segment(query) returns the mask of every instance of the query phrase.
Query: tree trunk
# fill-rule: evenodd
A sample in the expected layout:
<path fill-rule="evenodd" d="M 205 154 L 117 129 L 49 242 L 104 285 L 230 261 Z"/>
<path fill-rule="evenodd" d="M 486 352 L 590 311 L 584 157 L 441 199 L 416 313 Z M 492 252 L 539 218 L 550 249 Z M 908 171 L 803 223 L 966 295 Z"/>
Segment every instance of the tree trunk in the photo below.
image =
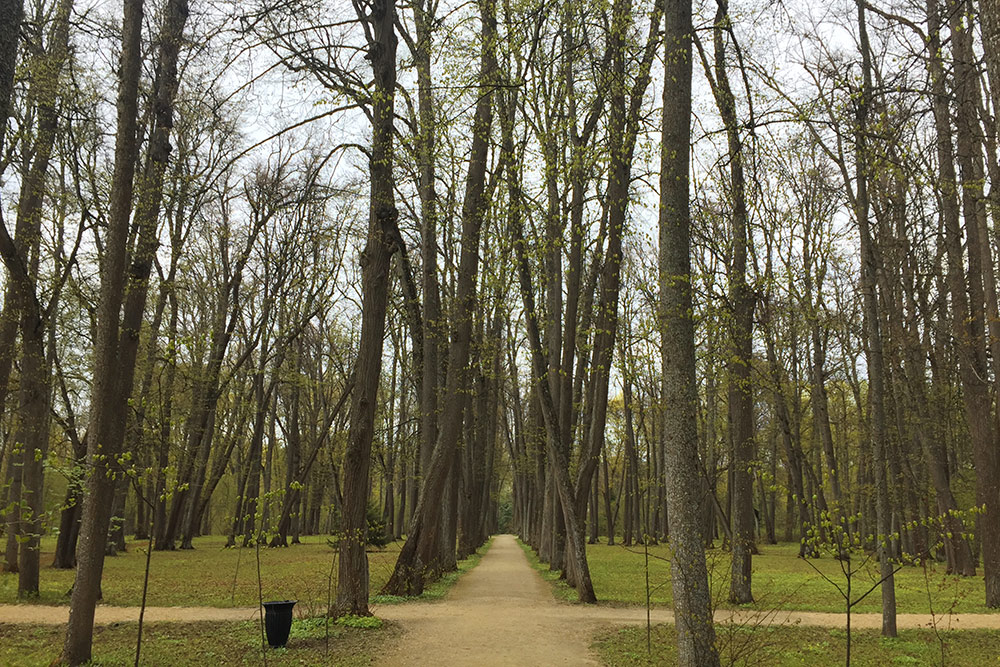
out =
<path fill-rule="evenodd" d="M 6 128 L 12 100 L 21 22 L 23 15 L 23 0 L 0 0 L 0 58 L 0 131 L 0 152 L 2 152 L 6 135 Z"/>
<path fill-rule="evenodd" d="M 395 206 L 393 167 L 394 99 L 396 76 L 395 0 L 380 0 L 366 16 L 358 6 L 359 20 L 370 24 L 372 40 L 368 45 L 368 55 L 374 74 L 372 98 L 372 143 L 370 163 L 371 188 L 368 237 L 362 260 L 362 321 L 356 370 L 357 386 L 353 395 L 347 448 L 344 461 L 344 488 L 337 598 L 334 605 L 336 614 L 370 615 L 368 604 L 369 591 L 368 561 L 365 553 L 371 448 L 378 388 L 381 375 L 391 256 L 396 246 L 398 213 Z"/>
<path fill-rule="evenodd" d="M 167 508 L 166 479 L 169 460 L 173 412 L 173 396 L 177 373 L 176 352 L 177 333 L 179 312 L 176 291 L 171 287 L 168 297 L 170 312 L 167 335 L 167 352 L 164 386 L 164 396 L 159 419 L 156 471 L 153 517 L 153 549 L 158 550 L 173 549 L 173 538 L 167 541 Z"/>
<path fill-rule="evenodd" d="M 952 0 L 948 4 L 954 56 L 954 92 L 957 99 L 955 154 L 960 168 L 962 208 L 965 222 L 968 257 L 969 329 L 975 345 L 986 348 L 982 355 L 991 360 L 994 379 L 1000 370 L 1000 323 L 998 319 L 994 263 L 986 228 L 985 200 L 983 194 L 984 179 L 980 138 L 982 131 L 979 121 L 979 74 L 974 51 L 970 20 L 974 14 L 972 3 L 967 0 Z M 986 605 L 990 607 L 1000 607 L 1000 454 L 997 441 L 997 423 L 993 421 L 984 427 L 988 434 L 973 435 L 974 426 L 970 423 L 977 480 L 977 503 L 985 506 L 985 512 L 976 519 L 982 547 Z M 989 421 L 989 408 L 975 419 Z M 987 387 L 985 399 L 987 406 L 991 401 Z"/>
<path fill-rule="evenodd" d="M 958 191 L 944 65 L 941 55 L 940 30 L 942 26 L 940 9 L 936 0 L 927 0 L 929 70 L 930 69 L 938 164 L 941 173 L 940 184 L 941 217 L 943 224 L 943 240 L 948 260 L 947 283 L 952 302 L 952 331 L 958 355 L 963 399 L 976 470 L 977 503 L 986 503 L 986 517 L 1000 515 L 1000 466 L 997 461 L 996 434 L 990 415 L 992 406 L 986 377 L 987 371 L 982 304 L 981 276 L 975 276 L 970 268 L 967 285 L 963 256 Z M 1000 606 L 1000 591 L 994 591 L 991 599 L 991 584 L 1000 581 L 1000 564 L 996 560 L 1000 553 L 996 547 L 1000 529 L 996 520 L 980 521 L 979 537 L 983 545 L 984 567 L 987 571 L 986 600 L 988 606 Z M 974 261 L 978 248 L 970 247 L 970 263 Z M 976 230 L 970 228 L 967 233 L 977 237 Z"/>
<path fill-rule="evenodd" d="M 697 388 L 695 376 L 695 342 L 693 321 L 689 190 L 692 56 L 692 6 L 690 0 L 666 0 L 665 63 L 663 99 L 659 226 L 660 324 L 663 383 L 664 427 L 667 481 L 667 508 L 672 554 L 672 584 L 677 636 L 678 663 L 684 667 L 711 667 L 719 665 L 704 550 L 697 509 L 700 490 L 697 423 Z"/>
<path fill-rule="evenodd" d="M 143 0 L 126 0 L 124 6 L 122 49 L 120 58 L 117 109 L 118 118 L 109 223 L 105 239 L 105 254 L 101 269 L 101 283 L 98 311 L 98 336 L 95 342 L 95 376 L 92 388 L 92 403 L 88 444 L 88 462 L 92 467 L 83 506 L 77 556 L 78 565 L 62 659 L 73 666 L 90 661 L 94 612 L 99 593 L 114 483 L 110 462 L 120 445 L 114 441 L 114 422 L 123 419 L 125 406 L 118 403 L 121 368 L 118 364 L 120 313 L 124 292 L 134 173 L 138 149 L 136 137 L 138 86 L 141 68 L 141 31 L 143 12 Z"/>
<path fill-rule="evenodd" d="M 480 233 L 486 214 L 485 181 L 490 130 L 492 125 L 492 93 L 489 87 L 496 74 L 495 43 L 495 6 L 491 0 L 480 3 L 482 30 L 480 79 L 488 88 L 478 99 L 472 129 L 472 146 L 462 212 L 461 254 L 455 300 L 453 330 L 448 361 L 448 374 L 438 436 L 428 467 L 423 469 L 424 479 L 410 531 L 384 592 L 399 595 L 420 595 L 426 576 L 435 577 L 454 557 L 455 542 L 451 533 L 450 517 L 455 508 L 450 504 L 450 494 L 454 490 L 453 459 L 461 433 L 466 403 L 465 396 L 469 383 L 469 362 L 478 275 Z M 448 563 L 440 563 L 442 548 L 449 551 Z"/>
<path fill-rule="evenodd" d="M 626 0 L 617 0 L 612 7 L 612 23 L 608 46 L 611 63 L 611 82 L 609 88 L 609 117 L 608 142 L 611 148 L 609 159 L 609 178 L 606 195 L 607 223 L 607 247 L 601 269 L 594 324 L 595 328 L 591 366 L 592 406 L 587 442 L 581 454 L 574 487 L 575 515 L 585 518 L 587 499 L 592 477 L 598 465 L 600 452 L 603 447 L 607 415 L 609 385 L 618 323 L 618 308 L 621 284 L 622 245 L 627 223 L 633 157 L 640 125 L 642 102 L 651 79 L 650 71 L 656 52 L 664 8 L 662 0 L 654 2 L 649 19 L 649 27 L 631 89 L 627 85 L 629 78 L 626 65 L 628 47 L 626 38 L 632 19 L 632 7 Z M 577 541 L 584 542 L 584 525 L 579 524 Z M 569 430 L 571 424 L 560 424 L 560 429 Z"/>
<path fill-rule="evenodd" d="M 437 265 L 438 243 L 438 218 L 435 157 L 436 125 L 431 73 L 432 29 L 436 19 L 434 15 L 436 4 L 428 0 L 418 0 L 414 6 L 416 46 L 413 56 L 417 74 L 418 98 L 418 130 L 416 140 L 420 174 L 419 193 L 421 205 L 421 247 L 423 290 L 422 314 L 423 330 L 423 363 L 420 369 L 420 390 L 419 456 L 413 461 L 423 475 L 429 468 L 438 433 L 441 351 L 445 336 L 443 322 Z M 415 478 L 411 490 L 410 511 L 416 508 L 420 487 Z"/>
<path fill-rule="evenodd" d="M 732 260 L 729 270 L 729 288 L 732 305 L 731 338 L 733 352 L 729 370 L 729 406 L 732 448 L 731 479 L 733 537 L 729 601 L 742 605 L 754 601 L 751 589 L 752 553 L 756 550 L 753 499 L 753 470 L 755 454 L 751 374 L 754 297 L 747 282 L 747 259 L 749 243 L 743 149 L 734 99 L 726 69 L 726 34 L 731 28 L 727 0 L 718 0 L 714 27 L 715 73 L 715 99 L 726 129 L 729 156 L 732 202 L 732 229 L 733 233 Z"/>
<path fill-rule="evenodd" d="M 157 243 L 155 232 L 166 164 L 169 157 L 173 102 L 177 87 L 177 61 L 188 11 L 187 0 L 169 0 L 160 37 L 157 66 L 153 89 L 155 100 L 154 126 L 135 213 L 137 235 L 132 267 L 126 276 L 126 247 L 129 240 L 136 144 L 137 90 L 141 67 L 142 0 L 126 0 L 120 73 L 117 138 L 109 220 L 101 278 L 91 416 L 88 456 L 93 467 L 83 508 L 76 583 L 73 588 L 70 615 L 62 659 L 72 665 L 90 660 L 94 609 L 99 594 L 117 455 L 121 451 L 128 398 L 131 394 L 140 329 L 153 254 Z M 125 312 L 119 320 L 123 303 Z"/>
<path fill-rule="evenodd" d="M 870 432 L 875 483 L 877 532 L 876 543 L 880 566 L 882 605 L 882 636 L 893 637 L 897 636 L 895 591 L 893 571 L 895 567 L 889 556 L 891 529 L 887 469 L 889 444 L 884 403 L 886 393 L 885 368 L 878 301 L 876 252 L 869 224 L 868 180 L 872 177 L 868 167 L 872 159 L 868 145 L 868 109 L 872 99 L 872 75 L 871 56 L 863 0 L 857 0 L 863 83 L 856 109 L 856 160 L 857 174 L 855 214 L 860 236 L 861 262 L 861 278 L 869 386 L 868 398 L 872 412 Z"/>
<path fill-rule="evenodd" d="M 73 465 L 67 485 L 66 495 L 60 515 L 59 535 L 58 535 L 52 567 L 58 569 L 73 569 L 76 565 L 75 551 L 78 536 L 83 487 L 83 465 L 86 455 L 86 443 L 75 436 L 71 438 L 73 449 Z"/>

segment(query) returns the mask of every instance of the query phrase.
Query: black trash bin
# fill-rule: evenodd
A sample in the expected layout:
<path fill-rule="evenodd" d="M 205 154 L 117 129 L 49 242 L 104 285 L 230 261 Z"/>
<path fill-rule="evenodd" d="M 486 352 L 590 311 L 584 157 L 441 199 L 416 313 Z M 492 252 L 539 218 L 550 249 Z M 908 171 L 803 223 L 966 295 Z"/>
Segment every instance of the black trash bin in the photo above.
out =
<path fill-rule="evenodd" d="M 264 618 L 266 635 L 269 646 L 275 648 L 285 646 L 287 642 L 292 621 L 292 610 L 297 600 L 263 602 L 265 613 Z"/>

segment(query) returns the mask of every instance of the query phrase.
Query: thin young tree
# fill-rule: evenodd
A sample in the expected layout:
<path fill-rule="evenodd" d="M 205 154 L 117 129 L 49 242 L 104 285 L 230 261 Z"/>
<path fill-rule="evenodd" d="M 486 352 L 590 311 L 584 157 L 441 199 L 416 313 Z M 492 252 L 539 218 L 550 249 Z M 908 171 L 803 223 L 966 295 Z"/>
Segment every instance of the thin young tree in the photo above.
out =
<path fill-rule="evenodd" d="M 854 212 L 860 238 L 861 256 L 861 277 L 869 383 L 868 397 L 871 405 L 871 436 L 876 500 L 876 546 L 879 556 L 882 603 L 882 636 L 893 637 L 897 636 L 894 568 L 889 547 L 892 529 L 890 514 L 886 451 L 889 446 L 885 404 L 885 366 L 878 299 L 875 250 L 869 220 L 869 180 L 873 178 L 872 167 L 872 155 L 869 150 L 869 111 L 873 93 L 871 53 L 864 1 L 856 0 L 862 64 L 862 88 L 858 97 L 855 112 L 855 142 L 856 178 Z"/>

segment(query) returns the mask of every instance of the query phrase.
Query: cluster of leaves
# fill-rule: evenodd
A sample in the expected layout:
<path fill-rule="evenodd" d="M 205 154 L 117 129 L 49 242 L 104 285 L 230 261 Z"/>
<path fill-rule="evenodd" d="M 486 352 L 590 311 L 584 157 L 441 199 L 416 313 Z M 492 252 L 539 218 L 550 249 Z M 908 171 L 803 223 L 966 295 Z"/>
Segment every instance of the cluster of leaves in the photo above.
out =
<path fill-rule="evenodd" d="M 335 622 L 338 625 L 355 628 L 364 629 L 376 629 L 381 628 L 383 624 L 382 620 L 374 616 L 360 616 L 349 614 L 337 618 Z"/>
<path fill-rule="evenodd" d="M 381 512 L 377 504 L 370 502 L 367 507 L 366 516 L 367 525 L 366 540 L 366 545 L 379 549 L 381 549 L 393 541 L 392 535 L 388 534 L 386 523 L 382 517 Z M 327 540 L 328 545 L 334 549 L 339 549 L 339 536 L 335 538 Z M 337 523 L 339 524 L 339 517 Z"/>

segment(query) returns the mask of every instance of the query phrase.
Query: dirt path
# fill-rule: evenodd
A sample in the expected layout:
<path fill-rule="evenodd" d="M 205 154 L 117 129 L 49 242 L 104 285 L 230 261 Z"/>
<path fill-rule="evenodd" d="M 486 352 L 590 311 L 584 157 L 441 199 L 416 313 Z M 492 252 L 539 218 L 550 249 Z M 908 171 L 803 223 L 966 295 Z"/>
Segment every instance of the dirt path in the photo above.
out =
<path fill-rule="evenodd" d="M 258 609 L 254 607 L 222 608 L 203 607 L 146 607 L 144 622 L 159 622 L 244 621 L 258 618 Z M 58 625 L 67 623 L 69 613 L 69 606 L 20 605 L 0 604 L 0 623 L 7 624 Z M 124 607 L 99 605 L 95 611 L 95 624 L 106 624 L 138 621 L 140 611 L 140 607 Z"/>
<path fill-rule="evenodd" d="M 592 629 L 589 624 L 575 622 L 577 606 L 555 602 L 550 588 L 530 566 L 523 552 L 511 535 L 497 536 L 477 567 L 462 577 L 443 602 L 430 604 L 383 605 L 374 611 L 380 617 L 399 622 L 406 632 L 399 643 L 388 651 L 383 660 L 384 665 L 432 665 L 443 667 L 476 664 L 503 665 L 520 665 L 599 664 L 588 650 Z"/>
<path fill-rule="evenodd" d="M 577 605 L 556 601 L 548 585 L 531 566 L 512 535 L 496 536 L 492 546 L 476 568 L 462 577 L 443 602 L 374 606 L 373 611 L 380 617 L 400 623 L 405 634 L 384 652 L 384 665 L 431 665 L 438 667 L 473 664 L 510 665 L 599 664 L 588 648 L 595 630 L 607 626 L 645 624 L 645 608 Z M 750 612 L 722 610 L 716 613 L 716 621 L 755 624 L 845 627 L 843 614 L 783 611 L 761 616 Z M 258 608 L 147 607 L 145 620 L 152 622 L 241 621 L 257 618 Z M 0 624 L 58 625 L 67 622 L 68 606 L 0 605 Z M 954 629 L 1000 628 L 1000 615 L 977 614 L 938 618 L 938 627 Z M 95 621 L 100 624 L 137 621 L 139 607 L 98 606 Z M 899 628 L 929 627 L 933 620 L 927 615 L 899 614 Z M 880 628 L 881 617 L 877 614 L 853 614 L 853 628 Z M 673 622 L 672 612 L 658 608 L 650 614 L 653 623 Z"/>

